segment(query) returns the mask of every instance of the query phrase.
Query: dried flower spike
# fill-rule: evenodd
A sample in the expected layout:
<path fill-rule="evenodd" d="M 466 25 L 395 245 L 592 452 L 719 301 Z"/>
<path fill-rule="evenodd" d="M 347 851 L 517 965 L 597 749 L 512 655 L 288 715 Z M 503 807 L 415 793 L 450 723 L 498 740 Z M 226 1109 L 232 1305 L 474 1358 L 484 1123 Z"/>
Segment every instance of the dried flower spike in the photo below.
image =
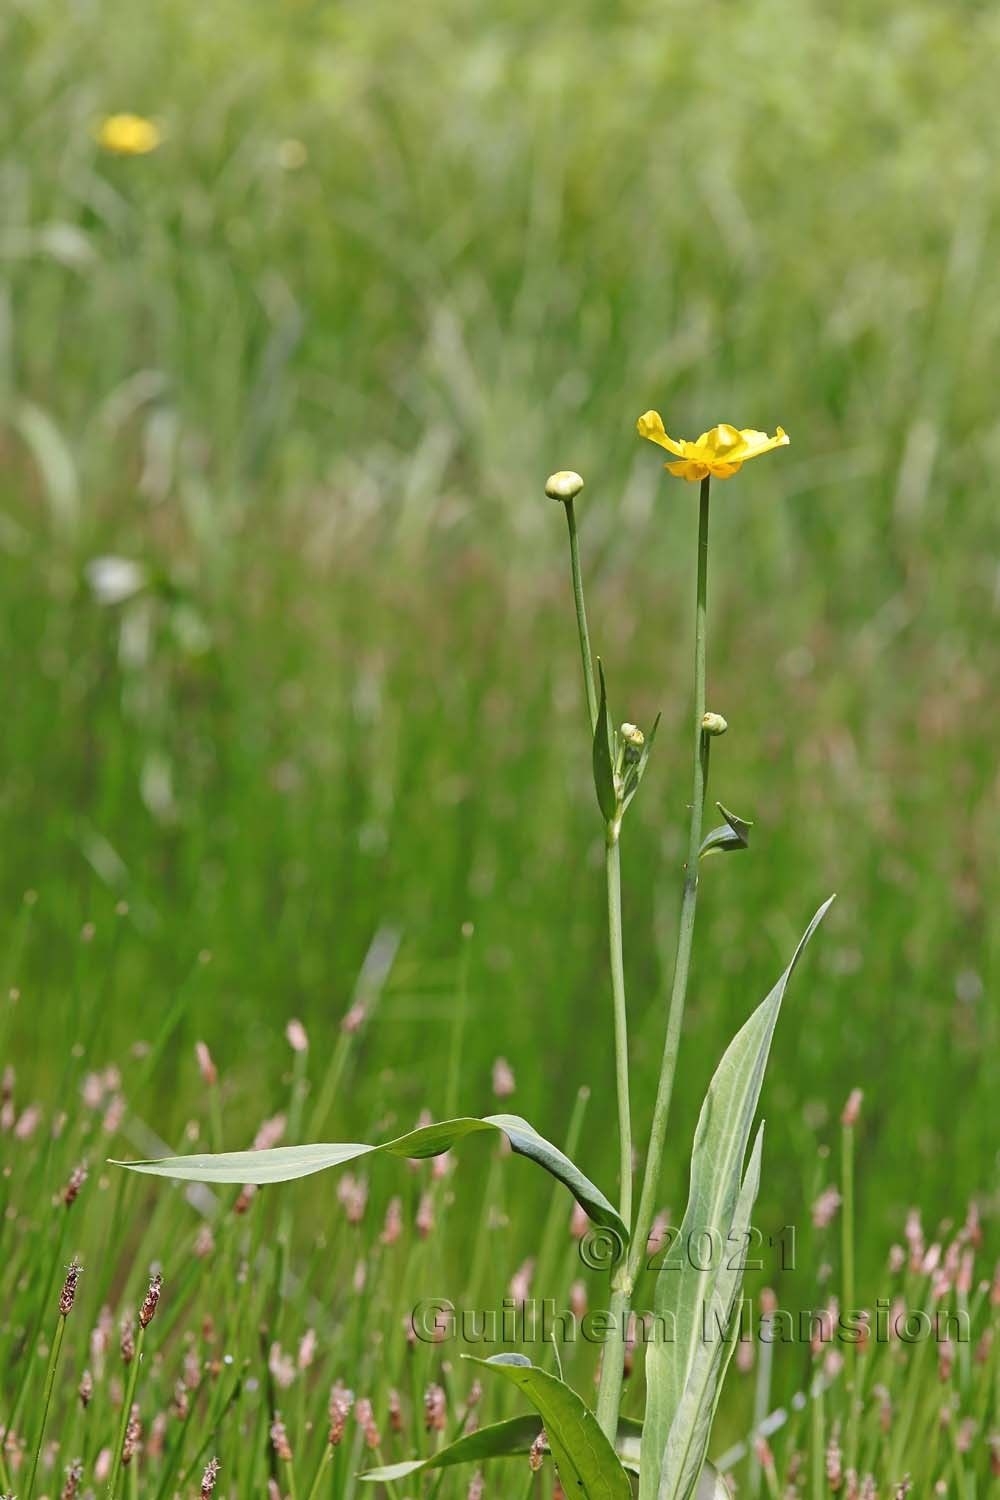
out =
<path fill-rule="evenodd" d="M 74 1258 L 68 1268 L 59 1301 L 59 1312 L 64 1319 L 73 1308 L 78 1283 L 82 1270 L 81 1264 Z"/>
<path fill-rule="evenodd" d="M 200 1494 L 202 1500 L 206 1500 L 213 1494 L 220 1469 L 220 1460 L 214 1456 L 209 1462 L 204 1472 Z"/>
<path fill-rule="evenodd" d="M 163 1279 L 161 1273 L 157 1273 L 151 1278 L 147 1292 L 139 1312 L 139 1321 L 142 1329 L 146 1328 L 155 1314 L 161 1293 Z"/>

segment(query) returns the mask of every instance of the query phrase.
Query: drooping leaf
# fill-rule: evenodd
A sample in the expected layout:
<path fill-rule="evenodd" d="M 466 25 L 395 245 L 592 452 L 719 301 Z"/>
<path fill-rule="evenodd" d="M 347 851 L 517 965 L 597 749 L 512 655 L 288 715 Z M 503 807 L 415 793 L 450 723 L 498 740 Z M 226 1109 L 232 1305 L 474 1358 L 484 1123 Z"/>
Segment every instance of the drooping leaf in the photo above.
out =
<path fill-rule="evenodd" d="M 500 1114 L 482 1118 L 464 1117 L 425 1126 L 379 1145 L 352 1143 L 299 1145 L 265 1150 L 182 1156 L 146 1161 L 112 1162 L 135 1172 L 180 1180 L 227 1184 L 268 1184 L 295 1179 L 367 1156 L 385 1154 L 406 1159 L 422 1159 L 440 1155 L 471 1134 L 493 1131 L 505 1135 L 514 1151 L 540 1165 L 568 1188 L 594 1223 L 611 1229 L 627 1243 L 628 1231 L 614 1206 L 568 1157 L 519 1116 Z"/>
<path fill-rule="evenodd" d="M 743 819 L 717 802 L 716 806 L 725 820 L 724 824 L 711 831 L 703 840 L 699 853 L 699 859 L 718 852 L 732 852 L 745 849 L 749 846 L 749 831 L 753 826 L 752 822 Z"/>
<path fill-rule="evenodd" d="M 458 1439 L 425 1459 L 410 1460 L 366 1471 L 359 1476 L 362 1480 L 372 1482 L 388 1482 L 406 1477 L 421 1470 L 447 1467 L 468 1463 L 479 1463 L 495 1458 L 523 1456 L 528 1453 L 542 1429 L 542 1422 L 538 1414 L 532 1413 L 489 1425 Z M 641 1432 L 641 1423 L 622 1417 L 619 1428 L 619 1446 L 636 1452 Z"/>
<path fill-rule="evenodd" d="M 615 743 L 607 702 L 606 684 L 603 665 L 598 658 L 598 668 L 600 687 L 599 705 L 593 741 L 593 771 L 598 803 L 606 821 L 611 822 L 617 817 L 618 802 L 614 771 Z"/>
<path fill-rule="evenodd" d="M 646 1353 L 647 1396 L 640 1469 L 640 1500 L 652 1500 L 660 1495 L 661 1469 L 670 1431 L 692 1377 L 702 1342 L 706 1316 L 710 1316 L 720 1267 L 744 1247 L 732 1240 L 747 1146 L 775 1026 L 787 984 L 803 950 L 831 905 L 832 897 L 816 913 L 777 984 L 736 1035 L 724 1055 L 711 1082 L 698 1121 L 692 1155 L 688 1206 L 672 1257 L 660 1270 L 654 1294 L 654 1313 L 673 1333 L 673 1339 L 651 1338 Z M 674 1482 L 677 1477 L 664 1470 L 664 1482 Z"/>
<path fill-rule="evenodd" d="M 572 1388 L 520 1355 L 500 1355 L 488 1360 L 474 1359 L 476 1363 L 508 1380 L 526 1395 L 538 1411 L 565 1492 L 587 1500 L 631 1500 L 631 1488 L 627 1473 L 592 1412 Z"/>

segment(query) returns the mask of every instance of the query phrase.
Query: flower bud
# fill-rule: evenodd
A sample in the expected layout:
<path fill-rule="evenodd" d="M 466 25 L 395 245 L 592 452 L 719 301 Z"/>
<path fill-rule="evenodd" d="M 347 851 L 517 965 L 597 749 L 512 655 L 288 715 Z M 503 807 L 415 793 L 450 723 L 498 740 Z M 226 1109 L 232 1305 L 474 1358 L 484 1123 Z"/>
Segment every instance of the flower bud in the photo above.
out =
<path fill-rule="evenodd" d="M 712 712 L 706 712 L 702 720 L 702 729 L 705 734 L 711 736 L 720 736 L 726 733 L 728 726 L 728 722 L 722 715 Z"/>
<path fill-rule="evenodd" d="M 624 748 L 624 756 L 626 763 L 634 763 L 639 759 L 645 742 L 644 734 L 637 726 L 626 721 L 620 726 L 619 735 Z"/>
<path fill-rule="evenodd" d="M 550 498 L 565 502 L 572 500 L 584 486 L 584 482 L 581 476 L 573 471 L 559 471 L 549 476 L 545 486 L 545 493 Z"/>

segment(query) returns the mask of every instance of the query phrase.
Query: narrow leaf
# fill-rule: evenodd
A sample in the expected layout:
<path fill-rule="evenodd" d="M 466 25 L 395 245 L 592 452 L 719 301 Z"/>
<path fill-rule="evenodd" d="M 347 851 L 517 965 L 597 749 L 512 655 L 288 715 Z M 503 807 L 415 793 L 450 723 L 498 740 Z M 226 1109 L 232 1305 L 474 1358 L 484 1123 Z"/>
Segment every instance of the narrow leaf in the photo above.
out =
<path fill-rule="evenodd" d="M 632 1500 L 628 1476 L 612 1446 L 598 1424 L 595 1416 L 571 1387 L 519 1356 L 498 1356 L 489 1360 L 473 1359 L 476 1363 L 508 1380 L 525 1394 L 539 1413 L 565 1492 L 589 1500 Z"/>
<path fill-rule="evenodd" d="M 732 852 L 747 848 L 749 844 L 749 831 L 753 826 L 752 822 L 743 819 L 717 802 L 716 806 L 726 821 L 707 835 L 703 841 L 699 853 L 699 859 L 716 852 Z"/>
<path fill-rule="evenodd" d="M 626 1243 L 629 1234 L 615 1207 L 563 1152 L 539 1134 L 526 1120 L 514 1115 L 499 1114 L 481 1118 L 463 1117 L 422 1127 L 380 1145 L 353 1143 L 299 1145 L 266 1150 L 172 1157 L 152 1161 L 112 1162 L 135 1172 L 180 1180 L 228 1184 L 268 1184 L 296 1179 L 367 1156 L 384 1154 L 407 1159 L 422 1159 L 440 1155 L 471 1134 L 494 1131 L 507 1137 L 513 1151 L 537 1163 L 568 1188 L 594 1223 L 612 1229 Z"/>
<path fill-rule="evenodd" d="M 419 1471 L 470 1463 L 479 1463 L 495 1458 L 522 1456 L 528 1453 L 539 1435 L 542 1425 L 538 1414 L 532 1413 L 486 1426 L 462 1437 L 426 1458 L 405 1461 L 366 1471 L 358 1477 L 367 1482 L 391 1482 Z M 641 1432 L 641 1422 L 622 1417 L 619 1428 L 619 1445 L 621 1450 L 636 1450 Z"/>
<path fill-rule="evenodd" d="M 787 985 L 799 957 L 832 903 L 832 897 L 816 913 L 779 981 L 731 1042 L 712 1079 L 699 1118 L 692 1154 L 689 1201 L 673 1257 L 661 1268 L 654 1293 L 654 1312 L 673 1333 L 672 1341 L 650 1340 L 646 1353 L 647 1401 L 641 1456 L 640 1500 L 651 1500 L 659 1494 L 661 1464 L 672 1425 L 693 1372 L 721 1265 L 733 1254 L 729 1243 L 740 1194 L 744 1159 L 775 1026 Z"/>
<path fill-rule="evenodd" d="M 593 741 L 593 771 L 598 803 L 606 821 L 611 822 L 616 818 L 618 810 L 614 771 L 614 736 L 608 711 L 605 675 L 602 662 L 598 659 L 600 694 L 598 712 Z"/>

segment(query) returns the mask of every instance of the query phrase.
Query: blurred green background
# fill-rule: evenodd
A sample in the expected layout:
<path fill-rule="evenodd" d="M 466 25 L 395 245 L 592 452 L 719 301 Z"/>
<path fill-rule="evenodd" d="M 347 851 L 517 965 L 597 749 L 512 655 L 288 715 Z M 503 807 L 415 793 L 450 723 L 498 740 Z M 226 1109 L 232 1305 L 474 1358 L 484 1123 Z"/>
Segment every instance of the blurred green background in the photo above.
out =
<path fill-rule="evenodd" d="M 707 1079 L 729 1036 L 774 980 L 813 909 L 833 889 L 841 898 L 794 985 L 764 1093 L 768 1135 L 760 1224 L 807 1223 L 848 1089 L 866 1090 L 860 1170 L 861 1268 L 876 1268 L 911 1201 L 933 1218 L 996 1192 L 999 604 L 996 354 L 999 329 L 997 9 L 980 4 L 590 3 L 547 12 L 523 1 L 256 5 L 164 0 L 141 15 L 121 0 L 15 0 L 0 17 L 4 109 L 0 127 L 0 633 L 4 694 L 0 795 L 7 1002 L 5 1055 L 46 1111 L 71 1107 L 76 1070 L 114 1059 L 133 1080 L 135 1043 L 165 1044 L 132 1109 L 174 1147 L 204 1104 L 192 1043 L 207 1040 L 225 1079 L 227 1143 L 241 1146 L 285 1097 L 287 1019 L 301 1017 L 320 1060 L 330 1053 L 367 954 L 393 956 L 375 1018 L 330 1116 L 331 1137 L 354 1139 L 443 1106 L 458 975 L 467 962 L 470 1012 L 459 1108 L 487 1110 L 492 1059 L 505 1054 L 518 1077 L 511 1106 L 560 1139 L 579 1083 L 593 1089 L 580 1158 L 610 1192 L 615 1156 L 601 859 L 561 511 L 541 493 L 549 470 L 574 466 L 588 482 L 578 505 L 593 635 L 619 717 L 664 723 L 624 840 L 625 928 L 637 1111 L 652 1101 L 670 975 L 686 814 L 695 497 L 633 433 L 647 406 L 689 437 L 718 421 L 789 430 L 793 444 L 714 491 L 709 701 L 732 725 L 713 758 L 713 793 L 757 823 L 751 854 L 707 865 L 663 1202 L 682 1210 L 689 1140 Z M 161 123 L 164 142 L 151 156 L 116 159 L 95 145 L 95 126 L 114 110 L 135 110 Z M 541 1204 L 548 1187 L 525 1174 L 525 1201 Z M 510 1260 L 531 1249 L 528 1218 Z"/>

